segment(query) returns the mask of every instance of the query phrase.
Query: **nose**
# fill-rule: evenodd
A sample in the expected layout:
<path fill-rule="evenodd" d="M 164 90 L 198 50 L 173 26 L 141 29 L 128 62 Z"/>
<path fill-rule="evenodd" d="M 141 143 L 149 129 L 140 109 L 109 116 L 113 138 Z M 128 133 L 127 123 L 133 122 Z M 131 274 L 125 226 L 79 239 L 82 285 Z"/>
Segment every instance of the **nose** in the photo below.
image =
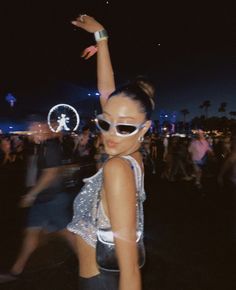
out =
<path fill-rule="evenodd" d="M 107 132 L 111 135 L 116 135 L 116 130 L 115 126 L 112 126 L 111 124 L 109 131 Z"/>

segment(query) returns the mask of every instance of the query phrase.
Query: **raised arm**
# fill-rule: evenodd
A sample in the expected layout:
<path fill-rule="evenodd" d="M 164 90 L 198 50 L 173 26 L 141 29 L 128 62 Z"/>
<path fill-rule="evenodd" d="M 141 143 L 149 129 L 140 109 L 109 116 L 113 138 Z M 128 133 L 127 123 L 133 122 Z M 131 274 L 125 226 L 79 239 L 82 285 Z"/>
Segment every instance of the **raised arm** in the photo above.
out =
<path fill-rule="evenodd" d="M 106 102 L 108 97 L 115 89 L 115 84 L 113 70 L 111 62 L 109 50 L 108 45 L 108 37 L 101 34 L 100 37 L 98 32 L 104 32 L 104 28 L 103 25 L 96 21 L 93 17 L 86 15 L 80 15 L 76 20 L 72 21 L 72 24 L 85 30 L 91 33 L 96 33 L 97 37 L 97 50 L 98 48 L 97 57 L 97 84 L 98 90 L 100 94 L 100 99 L 101 107 L 103 108 Z"/>

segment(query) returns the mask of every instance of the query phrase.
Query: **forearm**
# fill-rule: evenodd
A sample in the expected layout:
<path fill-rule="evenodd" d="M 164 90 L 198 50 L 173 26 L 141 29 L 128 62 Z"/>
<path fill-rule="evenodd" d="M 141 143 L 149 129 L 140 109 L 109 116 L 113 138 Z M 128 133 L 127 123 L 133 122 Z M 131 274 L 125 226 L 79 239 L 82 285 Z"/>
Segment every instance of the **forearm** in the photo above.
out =
<path fill-rule="evenodd" d="M 109 52 L 108 43 L 108 37 L 103 25 L 96 21 L 93 17 L 86 15 L 81 15 L 75 20 L 71 22 L 78 27 L 82 28 L 87 31 L 94 34 L 95 39 L 97 43 L 97 85 L 100 95 L 100 100 L 102 108 L 103 108 L 106 102 L 109 95 L 115 90 L 115 85 L 113 71 Z"/>
<path fill-rule="evenodd" d="M 36 184 L 29 192 L 29 194 L 36 196 L 42 191 L 46 189 L 55 179 L 56 178 L 58 173 L 58 169 L 56 168 L 51 168 L 49 169 L 45 169 L 42 175 L 39 179 Z"/>
<path fill-rule="evenodd" d="M 140 290 L 142 289 L 141 282 L 141 276 L 139 268 L 136 268 L 132 271 L 121 271 L 120 274 L 119 286 L 119 290 Z"/>
<path fill-rule="evenodd" d="M 97 46 L 98 44 L 97 63 L 97 86 L 101 97 L 100 98 L 102 108 L 105 104 L 109 95 L 115 90 L 115 85 L 114 76 L 110 55 L 108 45 L 108 39 L 105 39 L 101 41 L 98 41 Z"/>

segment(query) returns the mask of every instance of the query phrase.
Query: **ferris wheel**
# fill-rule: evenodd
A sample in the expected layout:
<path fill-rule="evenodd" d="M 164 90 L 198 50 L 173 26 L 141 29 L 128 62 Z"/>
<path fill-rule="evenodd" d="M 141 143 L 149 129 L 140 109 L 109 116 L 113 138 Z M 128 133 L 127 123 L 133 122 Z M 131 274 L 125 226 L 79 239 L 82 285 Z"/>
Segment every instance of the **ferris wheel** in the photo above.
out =
<path fill-rule="evenodd" d="M 78 127 L 80 122 L 80 118 L 78 113 L 75 108 L 67 104 L 58 104 L 53 107 L 50 110 L 47 117 L 48 125 L 51 131 L 55 132 L 66 131 L 75 131 Z"/>

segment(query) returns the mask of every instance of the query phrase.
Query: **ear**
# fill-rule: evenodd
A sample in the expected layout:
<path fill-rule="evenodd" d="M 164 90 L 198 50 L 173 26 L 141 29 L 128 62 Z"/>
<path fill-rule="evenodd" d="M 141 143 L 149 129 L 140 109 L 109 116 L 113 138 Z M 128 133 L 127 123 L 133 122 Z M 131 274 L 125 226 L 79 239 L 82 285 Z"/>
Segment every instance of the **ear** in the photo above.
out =
<path fill-rule="evenodd" d="M 151 126 L 152 122 L 153 121 L 149 120 L 147 121 L 146 121 L 144 126 L 141 131 L 142 135 L 144 136 Z"/>

